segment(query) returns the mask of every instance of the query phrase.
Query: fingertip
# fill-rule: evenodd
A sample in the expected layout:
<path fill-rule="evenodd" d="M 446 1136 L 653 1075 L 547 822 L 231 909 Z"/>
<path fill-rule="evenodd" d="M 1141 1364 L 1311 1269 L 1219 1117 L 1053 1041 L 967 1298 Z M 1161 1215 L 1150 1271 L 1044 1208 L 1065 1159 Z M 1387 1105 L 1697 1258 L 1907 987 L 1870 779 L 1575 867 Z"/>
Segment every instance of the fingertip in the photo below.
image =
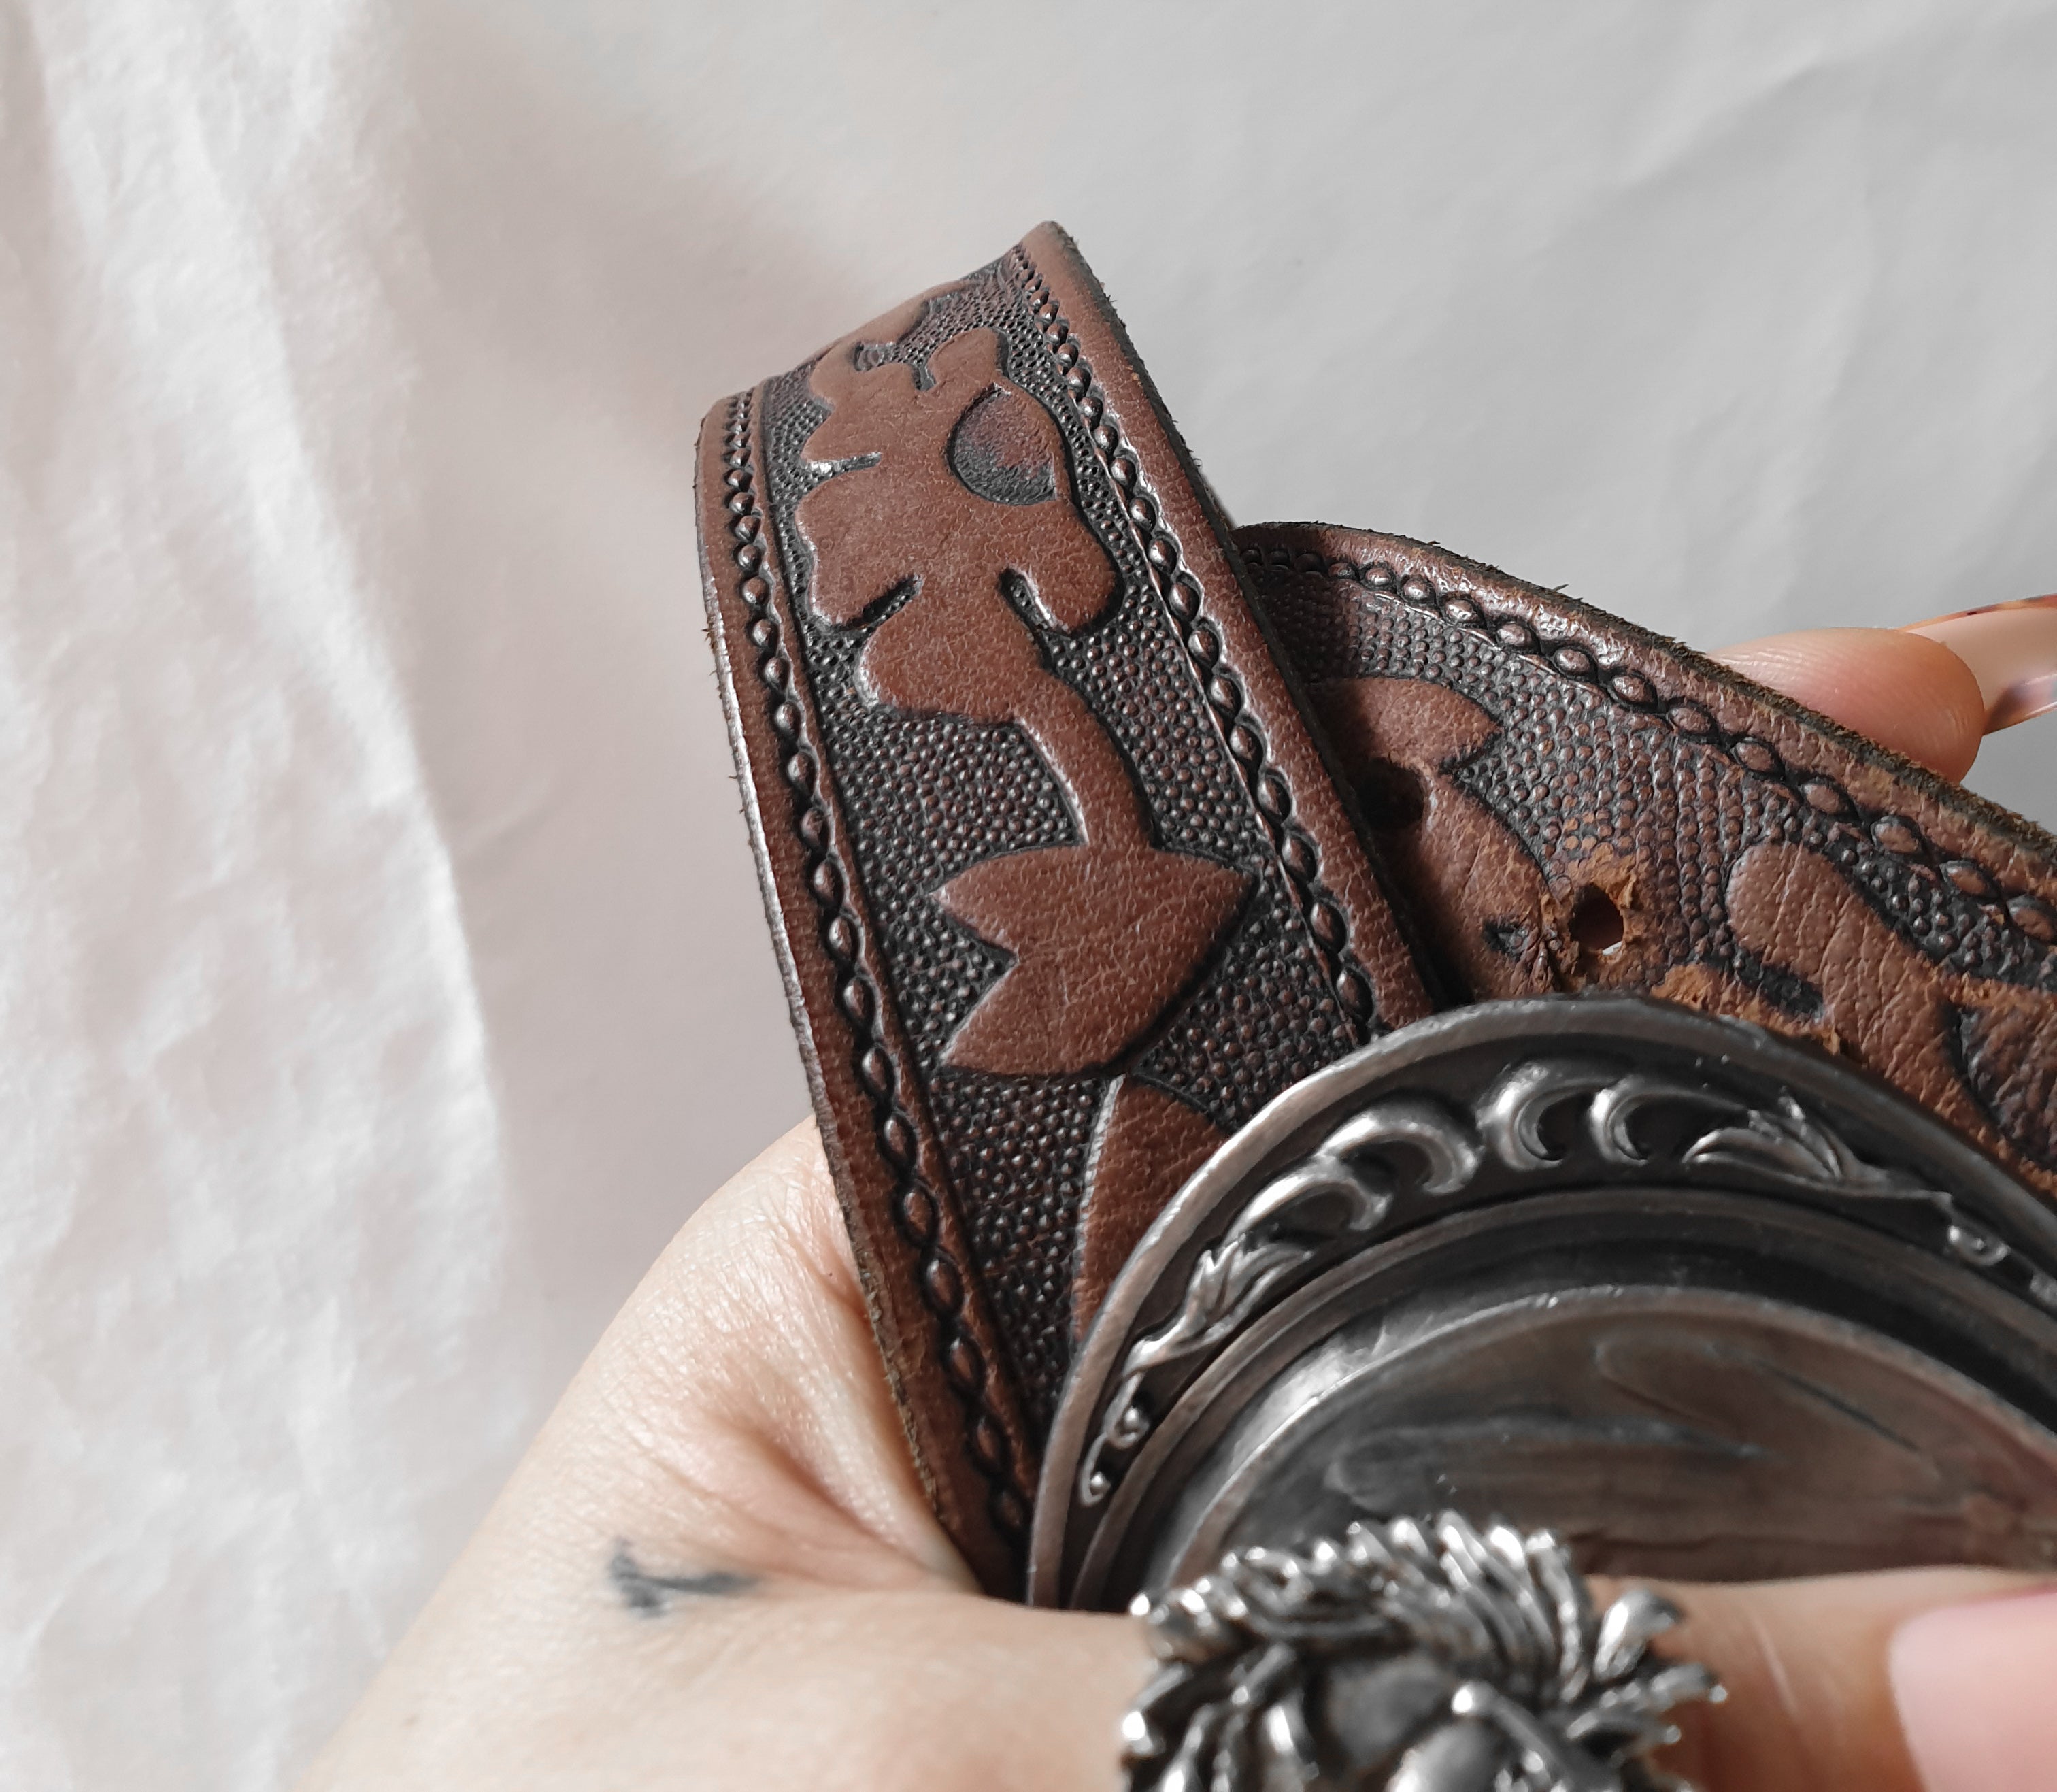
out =
<path fill-rule="evenodd" d="M 1752 1792 L 1916 1792 L 1920 1787 L 1885 1668 L 1892 1639 L 1919 1614 L 2019 1591 L 2020 1579 L 1988 1569 L 1931 1568 L 1752 1584 L 1706 1584 L 1659 1590 L 1674 1595 L 1686 1620 L 1663 1645 L 1667 1656 L 1706 1663 L 1726 1685 L 1730 1697 L 1718 1707 L 1690 1707 L 1675 1714 L 1685 1737 L 1665 1765 L 1702 1788 L 1750 1787 Z M 1954 1784 L 1924 1792 L 1960 1792 Z"/>
<path fill-rule="evenodd" d="M 1878 628 L 1835 628 L 1781 634 L 1743 643 L 1713 656 L 1720 662 L 1954 781 L 1962 779 L 1976 760 L 1988 713 L 1977 677 L 1958 655 L 1926 636 Z"/>
<path fill-rule="evenodd" d="M 1997 1792 L 1997 1789 L 2045 1785 L 2057 1757 L 2057 1721 L 2049 1700 L 2051 1668 L 2057 1660 L 2057 1592 L 2044 1592 L 1944 1607 L 1912 1618 L 1896 1631 L 1889 1653 L 1889 1675 L 1904 1738 L 1926 1792 Z"/>

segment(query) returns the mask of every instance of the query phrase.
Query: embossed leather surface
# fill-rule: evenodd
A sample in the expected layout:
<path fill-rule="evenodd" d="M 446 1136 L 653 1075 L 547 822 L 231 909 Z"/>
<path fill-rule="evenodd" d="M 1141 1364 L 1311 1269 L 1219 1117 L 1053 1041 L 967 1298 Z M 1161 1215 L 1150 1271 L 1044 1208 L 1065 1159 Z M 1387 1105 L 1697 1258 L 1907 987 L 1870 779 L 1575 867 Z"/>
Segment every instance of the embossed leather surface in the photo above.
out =
<path fill-rule="evenodd" d="M 894 1392 L 937 1513 L 989 1588 L 1016 1594 L 1040 1449 L 1084 1328 L 1140 1235 L 1191 1172 L 1273 1096 L 1376 1034 L 1445 1003 L 1587 988 L 1643 992 L 1812 1040 L 1885 1076 L 2034 1186 L 2057 1196 L 2057 841 L 1676 644 L 1429 545 L 1321 525 L 1262 525 L 1229 536 L 1100 290 L 1063 233 L 1047 225 L 987 268 L 914 300 L 711 413 L 700 450 L 702 566 L 746 805 L 817 1109 Z"/>
<path fill-rule="evenodd" d="M 1184 1175 L 1274 1094 L 1377 1033 L 1429 1011 L 1414 957 L 1235 567 L 1217 516 L 1096 284 L 1062 232 L 1046 225 L 1000 260 L 852 334 L 804 366 L 715 408 L 703 429 L 700 471 L 703 569 L 747 806 L 808 1071 L 874 1322 L 917 1458 L 941 1517 L 986 1585 L 1015 1593 L 1040 1444 L 1090 1305 Z"/>
<path fill-rule="evenodd" d="M 1324 525 L 1248 527 L 1236 535 L 1262 595 L 1450 987 L 1472 999 L 1588 989 L 1641 991 L 1812 1040 L 1881 1074 L 1987 1149 L 2025 1182 L 2057 1195 L 2057 839 L 1688 650 L 1573 601 L 1420 542 Z"/>

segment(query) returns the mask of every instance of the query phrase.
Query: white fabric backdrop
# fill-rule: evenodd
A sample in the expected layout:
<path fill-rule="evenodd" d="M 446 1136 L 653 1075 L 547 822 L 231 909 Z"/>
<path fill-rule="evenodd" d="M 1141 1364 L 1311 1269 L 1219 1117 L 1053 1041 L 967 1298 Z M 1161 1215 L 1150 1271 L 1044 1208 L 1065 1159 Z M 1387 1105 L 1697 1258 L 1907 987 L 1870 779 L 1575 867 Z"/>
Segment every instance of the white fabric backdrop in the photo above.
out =
<path fill-rule="evenodd" d="M 661 3 L 661 0 L 0 0 L 0 1787 L 271 1789 L 291 1778 L 406 1624 L 608 1314 L 699 1196 L 804 1108 L 759 913 L 700 628 L 688 485 L 695 425 L 710 401 L 1056 216 L 1081 238 L 1227 500 L 1241 517 L 1327 517 L 1431 537 L 1658 626 L 1713 642 L 1803 621 L 1895 621 L 2057 585 L 2056 6 L 1987 0 L 1385 5 Z M 2047 724 L 2007 737 L 1973 781 L 2057 821 Z"/>

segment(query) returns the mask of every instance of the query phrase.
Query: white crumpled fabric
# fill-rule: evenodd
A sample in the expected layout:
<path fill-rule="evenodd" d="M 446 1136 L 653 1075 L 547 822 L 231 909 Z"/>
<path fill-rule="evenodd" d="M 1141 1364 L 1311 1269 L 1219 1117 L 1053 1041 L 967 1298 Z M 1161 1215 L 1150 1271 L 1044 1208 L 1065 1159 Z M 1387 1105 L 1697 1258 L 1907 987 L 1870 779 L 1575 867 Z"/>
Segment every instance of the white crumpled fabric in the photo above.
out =
<path fill-rule="evenodd" d="M 1096 263 L 1220 490 L 1243 518 L 1328 517 L 1431 537 L 1709 643 L 1807 621 L 1897 622 L 2057 585 L 2057 8 L 1976 0 L 1648 5 L 694 4 L 620 0 L 6 0 L 0 7 L 0 1787 L 260 1790 L 289 1782 L 409 1620 L 601 1325 L 695 1201 L 806 1107 L 740 825 L 702 626 L 688 485 L 696 425 L 710 401 L 1058 216 Z M 1974 782 L 2055 820 L 2048 724 L 2009 736 Z"/>

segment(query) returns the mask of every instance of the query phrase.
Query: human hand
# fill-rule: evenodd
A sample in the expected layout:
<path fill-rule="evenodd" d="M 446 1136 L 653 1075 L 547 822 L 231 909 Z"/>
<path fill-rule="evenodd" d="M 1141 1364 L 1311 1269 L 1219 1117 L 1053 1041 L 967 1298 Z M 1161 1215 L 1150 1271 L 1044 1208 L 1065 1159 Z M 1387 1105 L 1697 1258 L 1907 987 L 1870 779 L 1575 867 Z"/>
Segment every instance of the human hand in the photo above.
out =
<path fill-rule="evenodd" d="M 1130 1619 L 1036 1612 L 981 1597 L 928 1509 L 888 1391 L 818 1141 L 811 1123 L 787 1135 L 709 1200 L 681 1231 L 597 1346 L 469 1548 L 308 1778 L 302 1792 L 479 1788 L 876 1787 L 1080 1789 L 1116 1784 L 1116 1726 L 1151 1668 L 1140 1627 Z M 1679 1714 L 1688 1735 L 1667 1764 L 1710 1792 L 1972 1792 L 2057 1785 L 2057 1715 L 2037 1695 L 2057 1658 L 2057 1591 L 2027 1597 L 2022 1576 L 1940 1568 L 1761 1587 L 1675 1589 L 1690 1617 L 1667 1651 L 1709 1662 L 1730 1688 L 1726 1706 Z M 1928 639 L 1866 629 L 1781 637 L 1733 651 L 1729 662 L 1954 777 L 1970 765 L 1988 708 L 1965 662 Z"/>

